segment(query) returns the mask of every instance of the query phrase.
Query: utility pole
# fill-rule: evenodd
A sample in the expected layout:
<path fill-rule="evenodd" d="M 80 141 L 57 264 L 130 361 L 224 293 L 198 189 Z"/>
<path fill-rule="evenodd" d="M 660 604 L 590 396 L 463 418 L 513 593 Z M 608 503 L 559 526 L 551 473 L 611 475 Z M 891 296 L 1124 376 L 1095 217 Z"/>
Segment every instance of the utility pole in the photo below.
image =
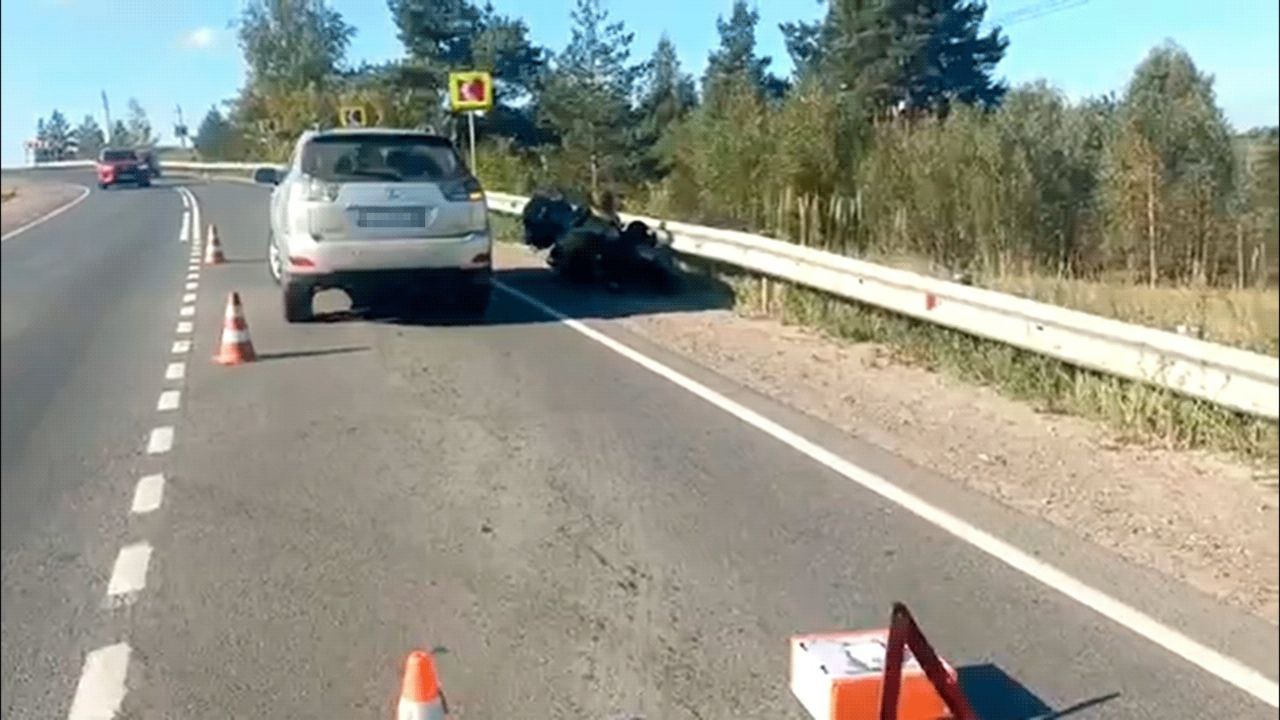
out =
<path fill-rule="evenodd" d="M 188 134 L 186 125 L 183 119 L 182 109 L 180 105 L 176 105 L 175 108 L 178 120 L 176 129 L 175 128 L 180 147 L 185 150 L 187 146 L 186 142 Z"/>
<path fill-rule="evenodd" d="M 101 97 L 103 105 L 106 124 L 106 130 L 105 134 L 107 139 L 107 143 L 111 145 L 112 139 L 112 127 L 108 99 L 104 89 L 101 92 Z"/>

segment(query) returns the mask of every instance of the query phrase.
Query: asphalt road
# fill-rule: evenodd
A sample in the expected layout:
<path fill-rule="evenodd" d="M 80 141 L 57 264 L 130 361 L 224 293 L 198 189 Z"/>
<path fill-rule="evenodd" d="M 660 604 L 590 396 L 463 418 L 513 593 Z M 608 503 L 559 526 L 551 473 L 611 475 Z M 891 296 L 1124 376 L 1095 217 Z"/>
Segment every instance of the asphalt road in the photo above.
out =
<path fill-rule="evenodd" d="M 438 647 L 444 689 L 460 718 L 803 718 L 787 687 L 787 636 L 801 631 L 883 627 L 895 599 L 910 604 L 930 638 L 956 667 L 986 720 L 1049 718 L 1274 718 L 1274 709 L 1114 622 L 980 552 L 510 295 L 500 294 L 484 324 L 377 321 L 336 313 L 315 324 L 287 326 L 264 266 L 266 192 L 243 184 L 189 182 L 207 222 L 217 223 L 229 261 L 187 281 L 189 246 L 177 240 L 184 203 L 169 180 L 148 190 L 95 191 L 78 207 L 3 243 L 3 277 L 3 633 L 1 650 L 4 718 L 67 718 L 88 655 L 117 643 L 129 644 L 122 717 L 386 717 L 398 688 L 399 663 L 411 647 Z M 609 317 L 653 308 L 649 303 L 583 295 L 527 270 L 501 273 L 502 280 L 960 516 L 1276 679 L 1276 629 L 964 491 L 626 334 Z M 212 364 L 227 292 L 240 291 L 260 362 L 228 369 Z M 131 591 L 108 596 L 121 547 L 151 548 Z M 163 500 L 149 513 L 130 512 L 138 479 L 163 473 Z M 147 452 L 156 427 L 173 427 L 172 450 Z M 194 317 L 178 317 L 185 292 L 196 293 Z M 177 409 L 156 409 L 165 390 L 179 392 Z M 699 293 L 678 303 L 713 303 L 713 293 Z M 193 347 L 175 356 L 172 343 L 187 336 Z M 111 706 L 109 688 L 85 701 Z M 195 323 L 191 336 L 174 334 L 184 319 Z"/>

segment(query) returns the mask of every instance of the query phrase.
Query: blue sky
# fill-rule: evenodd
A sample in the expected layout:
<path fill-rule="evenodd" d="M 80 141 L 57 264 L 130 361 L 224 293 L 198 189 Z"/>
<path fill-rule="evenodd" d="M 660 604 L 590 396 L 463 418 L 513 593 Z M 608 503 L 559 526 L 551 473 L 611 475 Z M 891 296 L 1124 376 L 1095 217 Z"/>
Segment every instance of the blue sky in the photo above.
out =
<path fill-rule="evenodd" d="M 238 12 L 241 0 L 5 0 L 0 6 L 0 146 L 5 166 L 22 162 L 22 139 L 33 136 L 36 119 L 58 107 L 75 124 L 92 112 L 102 124 L 101 89 L 108 93 L 113 118 L 122 117 L 128 97 L 137 97 L 164 138 L 169 140 L 178 104 L 193 129 L 212 103 L 232 96 L 242 81 L 243 67 L 229 22 Z M 1167 38 L 1184 45 L 1201 68 L 1215 75 L 1219 103 L 1236 127 L 1277 124 L 1280 44 L 1280 11 L 1273 0 L 1056 0 L 989 0 L 988 19 L 1023 16 L 1005 27 L 1012 43 L 998 71 L 1013 84 L 1043 77 L 1075 97 L 1122 89 L 1132 70 L 1150 48 Z M 687 69 L 699 73 L 716 41 L 715 18 L 729 11 L 733 0 L 605 0 L 606 7 L 635 33 L 634 56 L 648 55 L 664 31 L 672 37 Z M 332 4 L 359 30 L 350 52 L 352 61 L 390 59 L 402 54 L 384 0 L 333 0 Z M 498 9 L 527 20 L 535 40 L 556 50 L 568 40 L 570 0 L 492 0 Z M 761 17 L 758 35 L 760 51 L 774 57 L 776 73 L 790 70 L 778 24 L 786 20 L 818 18 L 823 8 L 813 0 L 756 0 Z M 1028 7 L 1046 11 L 1028 19 Z"/>

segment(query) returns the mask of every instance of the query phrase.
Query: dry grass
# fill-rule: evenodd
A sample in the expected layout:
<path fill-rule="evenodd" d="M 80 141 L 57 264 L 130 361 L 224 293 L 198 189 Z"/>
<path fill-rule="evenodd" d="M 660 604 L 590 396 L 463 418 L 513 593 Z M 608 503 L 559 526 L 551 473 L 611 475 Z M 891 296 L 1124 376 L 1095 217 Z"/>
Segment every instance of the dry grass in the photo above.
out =
<path fill-rule="evenodd" d="M 9 187 L 0 188 L 0 201 L 7 202 L 16 196 L 17 192 L 15 188 Z"/>
<path fill-rule="evenodd" d="M 1203 339 L 1276 356 L 1280 354 L 1280 293 L 1274 290 L 1154 287 L 1030 277 L 1009 279 L 988 283 L 992 289 L 1129 322 L 1170 330 L 1185 328 L 1187 332 Z"/>

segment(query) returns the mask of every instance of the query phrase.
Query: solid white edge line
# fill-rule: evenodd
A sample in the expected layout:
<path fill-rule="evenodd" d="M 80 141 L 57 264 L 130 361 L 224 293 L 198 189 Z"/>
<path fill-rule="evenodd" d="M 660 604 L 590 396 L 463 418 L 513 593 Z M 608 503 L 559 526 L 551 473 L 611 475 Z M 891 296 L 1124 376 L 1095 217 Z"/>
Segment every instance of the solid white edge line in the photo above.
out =
<path fill-rule="evenodd" d="M 201 243 L 204 236 L 204 230 L 201 225 L 202 221 L 199 201 L 192 192 L 188 188 L 184 188 L 189 197 L 191 202 L 192 222 L 192 240 L 196 243 Z"/>
<path fill-rule="evenodd" d="M 136 486 L 131 506 L 131 512 L 135 514 L 143 514 L 151 512 L 159 508 L 162 504 L 165 479 L 163 474 L 152 474 L 140 478 Z"/>
<path fill-rule="evenodd" d="M 108 720 L 118 715 L 125 696 L 127 672 L 131 649 L 127 643 L 118 643 L 93 650 L 87 654 L 68 715 L 68 720 Z"/>
<path fill-rule="evenodd" d="M 185 210 L 182 215 L 179 237 L 179 242 L 185 243 L 190 241 L 190 214 L 189 210 Z"/>
<path fill-rule="evenodd" d="M 170 380 L 178 380 L 185 377 L 185 362 L 172 362 L 167 365 L 165 373 L 165 379 Z"/>
<path fill-rule="evenodd" d="M 152 548 L 150 544 L 144 541 L 121 547 L 113 568 L 107 591 L 109 597 L 138 592 L 145 588 L 147 574 Z"/>
<path fill-rule="evenodd" d="M 171 426 L 162 426 L 153 429 L 150 434 L 147 447 L 147 454 L 162 454 L 167 452 L 172 448 L 174 437 L 174 428 Z"/>
<path fill-rule="evenodd" d="M 80 195 L 67 203 L 52 210 L 44 215 L 33 220 L 7 233 L 0 237 L 0 243 L 2 243 L 67 211 L 85 199 L 90 193 L 90 188 L 83 186 L 79 186 L 82 191 Z"/>
<path fill-rule="evenodd" d="M 663 364 L 522 292 L 496 280 L 493 286 L 548 315 L 568 327 L 796 450 L 861 486 L 892 502 L 1029 577 L 1083 605 L 1273 707 L 1280 707 L 1280 685 L 1259 672 L 1198 642 L 1019 549 L 849 461 L 775 422 Z"/>
<path fill-rule="evenodd" d="M 187 340 L 175 340 L 172 345 L 171 350 L 171 354 L 184 354 L 190 351 L 191 345 L 191 341 Z"/>
<path fill-rule="evenodd" d="M 181 392 L 178 390 L 166 390 L 161 393 L 157 402 L 157 411 L 171 411 L 179 408 L 180 404 Z"/>

